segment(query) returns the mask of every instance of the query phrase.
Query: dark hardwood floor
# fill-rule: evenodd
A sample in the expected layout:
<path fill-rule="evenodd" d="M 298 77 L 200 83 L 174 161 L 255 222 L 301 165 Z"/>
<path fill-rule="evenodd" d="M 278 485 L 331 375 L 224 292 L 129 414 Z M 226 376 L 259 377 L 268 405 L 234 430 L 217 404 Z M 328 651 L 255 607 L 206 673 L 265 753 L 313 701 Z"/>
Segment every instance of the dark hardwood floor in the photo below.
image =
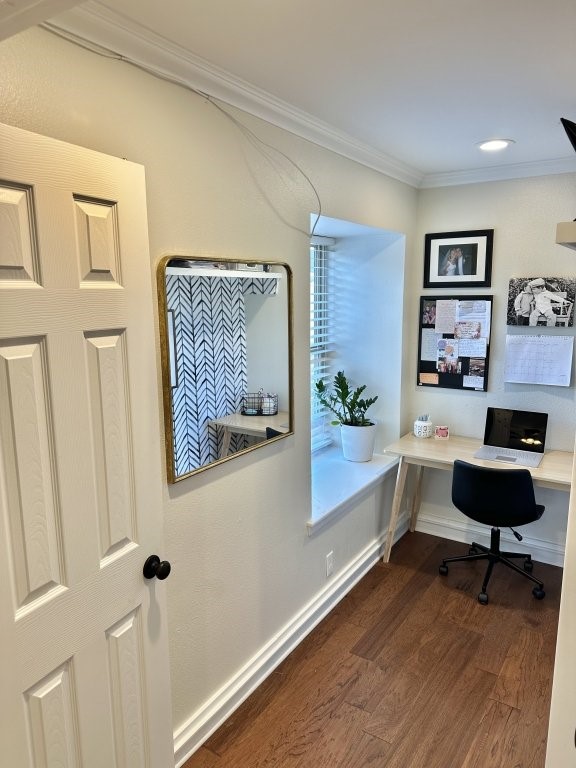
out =
<path fill-rule="evenodd" d="M 532 584 L 503 566 L 496 566 L 488 590 L 490 605 L 483 606 L 476 602 L 486 564 L 453 564 L 446 578 L 437 574 L 441 557 L 467 552 L 467 545 L 417 533 L 405 535 L 393 549 L 390 564 L 377 564 L 329 615 L 186 763 L 183 768 L 362 768 L 366 766 L 393 768 L 543 768 L 544 764 L 562 573 L 561 568 L 535 563 L 533 573 L 543 579 L 547 596 L 542 602 L 532 598 Z"/>

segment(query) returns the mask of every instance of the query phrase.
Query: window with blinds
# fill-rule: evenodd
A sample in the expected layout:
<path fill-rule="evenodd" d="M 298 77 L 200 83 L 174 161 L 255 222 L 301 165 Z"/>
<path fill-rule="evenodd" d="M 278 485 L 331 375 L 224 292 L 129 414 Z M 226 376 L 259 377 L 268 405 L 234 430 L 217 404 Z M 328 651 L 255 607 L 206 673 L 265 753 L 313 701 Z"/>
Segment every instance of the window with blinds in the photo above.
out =
<path fill-rule="evenodd" d="M 334 313 L 333 272 L 329 245 L 313 244 L 310 250 L 310 355 L 311 377 L 311 446 L 314 451 L 329 444 L 332 439 L 328 426 L 332 417 L 329 411 L 320 404 L 315 394 L 315 382 L 322 378 L 328 383 L 333 377 L 331 366 L 335 343 Z"/>

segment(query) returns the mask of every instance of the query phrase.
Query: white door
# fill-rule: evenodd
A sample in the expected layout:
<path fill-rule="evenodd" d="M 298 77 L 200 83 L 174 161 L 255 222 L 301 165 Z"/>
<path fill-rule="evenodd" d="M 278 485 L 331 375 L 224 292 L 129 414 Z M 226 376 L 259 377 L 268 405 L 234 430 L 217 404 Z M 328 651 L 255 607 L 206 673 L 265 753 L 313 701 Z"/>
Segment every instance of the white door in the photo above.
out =
<path fill-rule="evenodd" d="M 564 564 L 562 590 L 551 706 L 547 747 L 546 768 L 574 768 L 576 764 L 576 462 L 573 466 Z"/>
<path fill-rule="evenodd" d="M 169 686 L 164 581 L 143 578 L 143 564 L 150 553 L 162 556 L 159 411 L 143 167 L 132 163 L 5 126 L 0 129 L 0 763 L 15 768 L 164 768 L 174 765 Z"/>

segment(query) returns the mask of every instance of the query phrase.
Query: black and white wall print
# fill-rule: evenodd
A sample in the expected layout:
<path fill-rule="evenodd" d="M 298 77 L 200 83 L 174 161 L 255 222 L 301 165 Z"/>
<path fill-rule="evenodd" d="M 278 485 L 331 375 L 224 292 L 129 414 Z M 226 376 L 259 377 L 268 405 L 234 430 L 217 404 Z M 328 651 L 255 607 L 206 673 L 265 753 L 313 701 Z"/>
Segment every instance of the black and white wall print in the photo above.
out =
<path fill-rule="evenodd" d="M 507 325 L 516 325 L 536 327 L 573 327 L 573 311 L 576 294 L 576 279 L 572 277 L 559 277 L 529 276 L 511 278 L 509 282 L 507 319 Z"/>

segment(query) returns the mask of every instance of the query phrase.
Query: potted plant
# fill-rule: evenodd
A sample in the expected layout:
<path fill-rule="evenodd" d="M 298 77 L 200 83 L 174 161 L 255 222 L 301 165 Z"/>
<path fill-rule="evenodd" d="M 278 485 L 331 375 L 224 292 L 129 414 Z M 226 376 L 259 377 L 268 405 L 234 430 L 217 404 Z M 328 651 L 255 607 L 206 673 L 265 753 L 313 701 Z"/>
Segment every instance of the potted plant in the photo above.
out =
<path fill-rule="evenodd" d="M 376 402 L 378 396 L 367 398 L 362 397 L 367 385 L 352 387 L 343 371 L 338 371 L 334 378 L 331 391 L 322 379 L 315 382 L 315 389 L 319 402 L 331 411 L 337 418 L 330 423 L 341 426 L 342 449 L 345 458 L 352 461 L 369 461 L 373 454 L 376 426 L 366 415 L 368 408 Z"/>

